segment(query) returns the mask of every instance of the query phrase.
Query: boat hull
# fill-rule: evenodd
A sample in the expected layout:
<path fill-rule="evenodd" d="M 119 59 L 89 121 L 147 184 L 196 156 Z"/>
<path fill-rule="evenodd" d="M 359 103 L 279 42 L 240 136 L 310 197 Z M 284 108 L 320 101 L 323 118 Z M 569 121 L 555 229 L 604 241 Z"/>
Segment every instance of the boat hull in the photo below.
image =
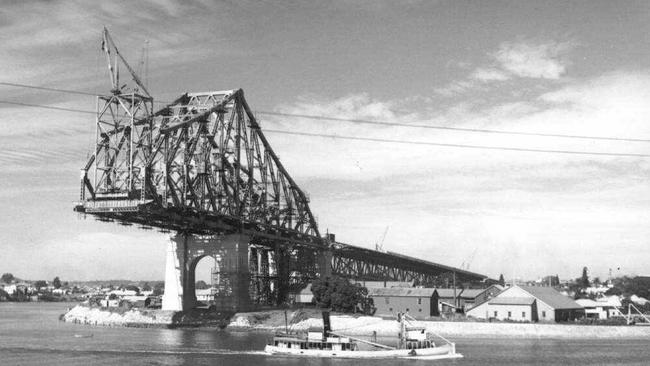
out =
<path fill-rule="evenodd" d="M 365 359 L 374 358 L 401 358 L 434 359 L 457 358 L 464 357 L 460 354 L 455 352 L 455 345 L 445 345 L 437 347 L 416 349 L 414 350 L 404 349 L 366 351 L 352 351 L 348 350 L 342 351 L 314 349 L 304 349 L 279 347 L 268 345 L 265 348 L 265 352 L 272 355 L 331 358 L 361 358 Z"/>

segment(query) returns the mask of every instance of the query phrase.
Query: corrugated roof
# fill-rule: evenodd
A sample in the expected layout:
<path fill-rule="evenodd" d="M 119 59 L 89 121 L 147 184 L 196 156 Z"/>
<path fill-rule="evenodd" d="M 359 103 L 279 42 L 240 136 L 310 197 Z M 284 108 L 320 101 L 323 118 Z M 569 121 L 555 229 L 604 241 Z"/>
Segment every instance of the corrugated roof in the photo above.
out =
<path fill-rule="evenodd" d="M 432 288 L 368 288 L 368 296 L 379 296 L 408 297 L 431 297 L 436 290 Z"/>
<path fill-rule="evenodd" d="M 529 293 L 533 296 L 555 309 L 580 309 L 583 307 L 570 298 L 561 294 L 553 288 L 549 287 L 526 286 L 522 285 L 516 285 L 520 288 Z"/>
<path fill-rule="evenodd" d="M 474 299 L 475 298 L 487 290 L 488 289 L 467 289 L 463 290 L 460 296 L 460 297 L 465 298 L 470 298 Z"/>
<path fill-rule="evenodd" d="M 455 290 L 452 288 L 439 288 L 435 290 L 437 290 L 439 298 L 454 298 L 454 290 L 457 297 L 461 292 L 461 289 L 457 289 Z"/>
<path fill-rule="evenodd" d="M 532 305 L 535 301 L 535 297 L 496 297 L 488 301 L 490 305 Z"/>

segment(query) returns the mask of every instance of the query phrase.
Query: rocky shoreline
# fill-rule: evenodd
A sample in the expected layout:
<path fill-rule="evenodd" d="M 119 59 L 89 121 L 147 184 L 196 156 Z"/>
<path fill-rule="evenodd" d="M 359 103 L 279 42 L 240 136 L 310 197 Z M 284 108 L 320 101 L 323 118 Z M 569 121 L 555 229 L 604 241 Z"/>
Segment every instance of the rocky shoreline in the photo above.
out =
<path fill-rule="evenodd" d="M 63 321 L 82 324 L 105 326 L 150 327 L 206 327 L 225 328 L 231 331 L 262 331 L 269 332 L 285 330 L 285 313 L 282 309 L 247 313 L 210 313 L 203 311 L 181 313 L 170 311 L 130 309 L 132 310 L 108 309 L 78 305 L 60 317 Z M 618 326 L 524 323 L 457 322 L 450 321 L 423 321 L 418 323 L 431 331 L 446 337 L 467 338 L 576 338 L 592 339 L 605 338 L 650 338 L 650 327 L 634 326 Z M 393 319 L 384 319 L 377 317 L 335 314 L 331 316 L 332 330 L 353 336 L 368 337 L 374 336 L 383 337 L 394 337 L 399 331 L 398 323 Z M 286 311 L 286 318 L 290 331 L 303 332 L 312 327 L 322 327 L 322 320 L 317 309 Z"/>

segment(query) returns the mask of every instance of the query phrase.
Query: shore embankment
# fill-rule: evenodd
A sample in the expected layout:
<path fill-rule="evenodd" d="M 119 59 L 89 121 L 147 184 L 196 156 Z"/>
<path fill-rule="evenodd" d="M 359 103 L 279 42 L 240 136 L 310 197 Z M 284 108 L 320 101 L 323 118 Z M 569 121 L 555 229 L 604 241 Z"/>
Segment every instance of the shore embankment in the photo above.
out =
<path fill-rule="evenodd" d="M 175 311 L 150 310 L 132 309 L 116 309 L 110 310 L 106 308 L 93 307 L 82 305 L 77 305 L 61 316 L 61 320 L 67 322 L 90 325 L 109 326 L 125 326 L 144 327 L 149 326 L 153 327 L 157 326 L 164 327 L 172 324 Z"/>
<path fill-rule="evenodd" d="M 275 310 L 232 314 L 218 313 L 209 313 L 198 311 L 183 313 L 171 311 L 135 309 L 110 309 L 77 305 L 61 317 L 63 321 L 82 324 L 105 326 L 150 327 L 174 327 L 195 326 L 222 328 L 232 331 L 265 331 L 272 332 L 285 330 L 285 325 L 293 332 L 303 332 L 312 327 L 323 327 L 320 311 L 314 309 L 304 310 L 287 310 L 285 323 L 285 310 Z M 618 326 L 528 323 L 498 323 L 459 321 L 420 321 L 416 323 L 444 337 L 498 338 L 583 338 L 587 339 L 608 338 L 650 338 L 650 327 L 638 326 Z M 352 336 L 367 337 L 394 337 L 399 331 L 399 325 L 395 319 L 384 319 L 380 317 L 332 314 L 331 323 L 333 331 Z"/>
<path fill-rule="evenodd" d="M 426 327 L 430 331 L 446 337 L 491 338 L 499 337 L 524 338 L 583 338 L 587 339 L 604 338 L 650 338 L 650 327 L 638 326 L 618 326 L 530 323 L 499 323 L 460 321 L 419 321 L 415 324 Z M 379 337 L 395 337 L 399 331 L 399 323 L 394 319 L 383 319 L 379 317 L 343 315 L 331 315 L 331 325 L 333 331 L 352 336 L 369 337 L 375 335 Z M 278 324 L 278 316 L 269 316 L 267 319 L 264 313 L 237 313 L 231 321 L 227 329 L 236 330 L 245 330 L 249 329 L 274 331 L 279 330 L 284 330 L 284 323 Z M 322 319 L 311 314 L 296 314 L 289 317 L 291 331 L 305 331 L 312 327 L 322 327 Z"/>

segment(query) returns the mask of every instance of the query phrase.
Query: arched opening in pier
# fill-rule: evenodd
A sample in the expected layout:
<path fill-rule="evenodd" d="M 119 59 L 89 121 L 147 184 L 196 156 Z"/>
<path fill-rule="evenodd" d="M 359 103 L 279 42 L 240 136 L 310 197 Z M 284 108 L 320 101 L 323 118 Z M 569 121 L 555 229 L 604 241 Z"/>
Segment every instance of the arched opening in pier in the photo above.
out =
<path fill-rule="evenodd" d="M 211 305 L 214 301 L 214 293 L 215 295 L 214 287 L 216 279 L 215 277 L 217 270 L 217 262 L 214 256 L 207 255 L 198 260 L 194 271 L 195 291 L 196 298 L 200 306 L 204 305 L 207 306 Z"/>

